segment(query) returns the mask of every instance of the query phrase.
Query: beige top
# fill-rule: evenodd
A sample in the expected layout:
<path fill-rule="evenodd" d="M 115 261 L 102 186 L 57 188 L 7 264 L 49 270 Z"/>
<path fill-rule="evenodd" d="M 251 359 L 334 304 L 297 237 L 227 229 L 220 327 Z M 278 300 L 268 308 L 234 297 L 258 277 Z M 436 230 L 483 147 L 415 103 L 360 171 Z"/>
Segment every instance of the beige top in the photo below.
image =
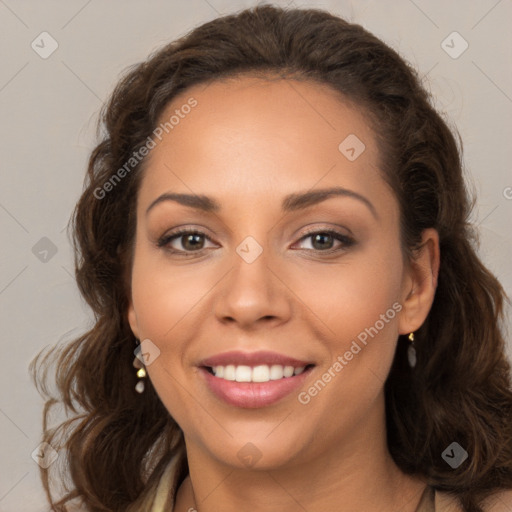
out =
<path fill-rule="evenodd" d="M 174 508 L 174 503 L 178 486 L 178 475 L 176 469 L 181 457 L 174 457 L 167 467 L 160 480 L 151 506 L 148 510 L 151 512 L 173 512 Z M 435 491 L 432 487 L 427 486 L 415 511 L 416 512 L 463 512 L 463 510 L 454 498 L 446 493 Z M 484 512 L 512 512 L 512 490 L 502 492 L 492 496 L 484 506 Z"/>

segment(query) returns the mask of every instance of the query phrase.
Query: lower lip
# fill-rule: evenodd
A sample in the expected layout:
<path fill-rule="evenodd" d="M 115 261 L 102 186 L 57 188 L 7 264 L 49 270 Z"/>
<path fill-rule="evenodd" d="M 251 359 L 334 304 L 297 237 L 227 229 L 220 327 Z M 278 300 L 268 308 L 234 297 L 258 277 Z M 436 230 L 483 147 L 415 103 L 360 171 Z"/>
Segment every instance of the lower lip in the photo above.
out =
<path fill-rule="evenodd" d="M 221 378 L 216 377 L 205 368 L 201 367 L 200 371 L 210 390 L 219 398 L 230 405 L 243 408 L 258 408 L 274 404 L 300 387 L 308 376 L 313 367 L 310 367 L 300 374 L 295 376 L 260 383 L 231 381 Z"/>

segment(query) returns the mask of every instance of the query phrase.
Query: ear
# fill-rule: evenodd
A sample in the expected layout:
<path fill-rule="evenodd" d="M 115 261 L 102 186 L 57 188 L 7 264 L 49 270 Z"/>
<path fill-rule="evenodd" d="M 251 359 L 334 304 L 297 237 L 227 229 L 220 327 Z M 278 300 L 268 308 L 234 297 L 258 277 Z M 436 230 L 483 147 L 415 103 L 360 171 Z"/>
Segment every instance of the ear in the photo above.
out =
<path fill-rule="evenodd" d="M 140 339 L 138 323 L 136 314 L 132 299 L 130 297 L 129 304 L 127 314 L 129 324 L 132 331 L 134 335 L 137 339 Z"/>
<path fill-rule="evenodd" d="M 424 322 L 427 317 L 433 303 L 438 280 L 440 261 L 439 234 L 433 227 L 423 230 L 421 247 L 415 251 L 413 260 L 409 262 L 406 268 L 403 281 L 401 300 L 402 308 L 399 321 L 399 334 L 408 334 L 418 329 Z"/>

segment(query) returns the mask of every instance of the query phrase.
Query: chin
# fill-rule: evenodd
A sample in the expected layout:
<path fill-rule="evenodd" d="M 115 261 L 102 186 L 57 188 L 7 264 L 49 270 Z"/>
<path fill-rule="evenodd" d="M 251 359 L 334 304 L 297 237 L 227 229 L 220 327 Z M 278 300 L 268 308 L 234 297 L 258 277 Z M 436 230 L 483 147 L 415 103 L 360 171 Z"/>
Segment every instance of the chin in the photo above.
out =
<path fill-rule="evenodd" d="M 299 454 L 301 443 L 298 439 L 288 436 L 286 440 L 279 438 L 271 439 L 272 433 L 268 438 L 266 433 L 252 438 L 246 434 L 244 436 L 234 437 L 224 441 L 224 443 L 209 447 L 209 450 L 213 457 L 223 464 L 240 469 L 251 469 L 265 471 L 280 469 L 293 466 L 296 462 Z"/>

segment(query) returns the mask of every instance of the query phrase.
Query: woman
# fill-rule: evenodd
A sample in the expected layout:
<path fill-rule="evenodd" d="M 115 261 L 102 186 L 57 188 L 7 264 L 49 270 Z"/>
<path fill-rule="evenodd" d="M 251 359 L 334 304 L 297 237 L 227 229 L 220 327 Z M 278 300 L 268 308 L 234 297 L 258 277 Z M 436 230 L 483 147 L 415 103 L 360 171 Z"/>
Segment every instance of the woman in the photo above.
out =
<path fill-rule="evenodd" d="M 471 206 L 462 177 L 460 152 L 452 133 L 433 108 L 416 74 L 393 50 L 359 26 L 322 11 L 261 6 L 206 23 L 130 70 L 117 86 L 104 112 L 105 135 L 91 155 L 87 182 L 73 217 L 77 284 L 97 317 L 93 328 L 67 347 L 58 359 L 59 399 L 76 414 L 54 430 L 45 427 L 51 399 L 45 412 L 44 441 L 65 448 L 72 487 L 59 502 L 51 498 L 49 473 L 43 469 L 43 482 L 55 511 L 77 497 L 85 510 L 205 512 L 220 510 L 477 511 L 512 508 L 512 391 L 501 326 L 504 290 L 477 257 L 468 220 Z"/>

